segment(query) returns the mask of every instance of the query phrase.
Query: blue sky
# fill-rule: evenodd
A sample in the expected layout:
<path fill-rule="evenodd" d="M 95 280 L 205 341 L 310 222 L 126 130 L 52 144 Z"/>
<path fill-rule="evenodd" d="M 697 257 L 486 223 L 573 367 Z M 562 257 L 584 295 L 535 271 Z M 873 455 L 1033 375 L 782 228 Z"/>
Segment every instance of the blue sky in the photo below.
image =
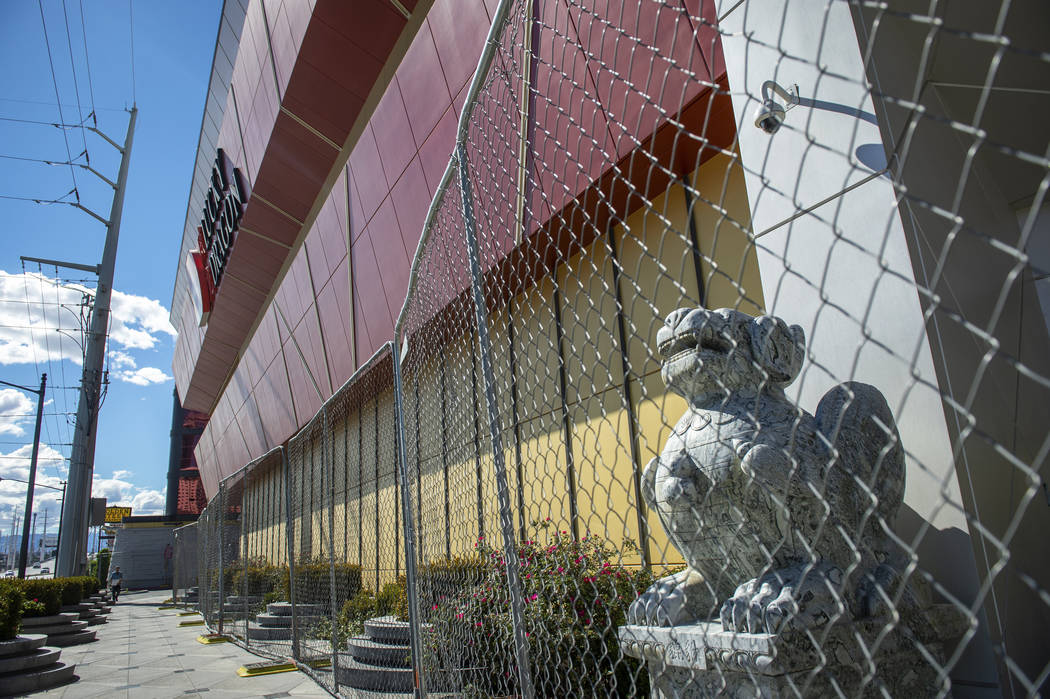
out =
<path fill-rule="evenodd" d="M 0 166 L 0 196 L 73 201 L 74 177 L 82 205 L 108 218 L 113 190 L 84 168 L 33 162 L 22 158 L 88 164 L 115 181 L 120 154 L 102 139 L 83 129 L 63 129 L 15 120 L 94 124 L 89 114 L 94 103 L 98 129 L 119 143 L 124 139 L 131 104 L 139 108 L 117 257 L 109 357 L 110 384 L 100 416 L 95 461 L 95 495 L 108 497 L 110 504 L 134 504 L 139 514 L 161 511 L 168 458 L 173 382 L 170 378 L 174 333 L 167 321 L 188 195 L 221 7 L 221 0 L 137 1 L 129 13 L 129 0 L 24 0 L 4 3 L 0 15 Z M 105 238 L 105 226 L 67 203 L 45 205 L 0 197 L 0 379 L 29 386 L 38 386 L 41 371 L 50 374 L 42 440 L 40 482 L 53 485 L 65 477 L 81 370 L 78 338 L 83 290 L 95 287 L 89 274 L 19 261 L 22 255 L 97 265 Z M 26 478 L 36 395 L 0 390 L 0 477 Z M 0 533 L 10 532 L 12 511 L 24 508 L 25 485 L 0 481 Z M 35 510 L 49 510 L 49 522 L 58 518 L 58 493 L 40 489 Z"/>

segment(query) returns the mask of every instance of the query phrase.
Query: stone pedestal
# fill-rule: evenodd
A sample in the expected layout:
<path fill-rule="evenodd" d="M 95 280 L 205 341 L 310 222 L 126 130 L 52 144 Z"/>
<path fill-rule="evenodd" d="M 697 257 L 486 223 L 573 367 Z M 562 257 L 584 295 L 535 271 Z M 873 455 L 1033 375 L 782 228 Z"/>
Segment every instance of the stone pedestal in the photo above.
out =
<path fill-rule="evenodd" d="M 928 637 L 926 642 L 896 628 L 885 633 L 885 622 L 860 621 L 805 633 L 756 634 L 724 631 L 718 621 L 670 627 L 627 625 L 618 629 L 622 652 L 643 661 L 649 670 L 653 699 L 667 699 L 685 697 L 779 698 L 794 697 L 854 696 L 937 697 L 945 686 L 938 677 L 936 657 L 941 657 L 941 644 Z"/>

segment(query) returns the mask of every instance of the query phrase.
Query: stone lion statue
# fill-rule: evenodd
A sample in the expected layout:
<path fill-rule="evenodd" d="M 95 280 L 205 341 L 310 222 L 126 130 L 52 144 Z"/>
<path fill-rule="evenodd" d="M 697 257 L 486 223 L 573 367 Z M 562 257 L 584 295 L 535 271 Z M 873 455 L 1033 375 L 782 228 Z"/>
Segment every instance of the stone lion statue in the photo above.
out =
<path fill-rule="evenodd" d="M 803 366 L 805 343 L 803 330 L 772 316 L 753 317 L 734 310 L 679 309 L 670 314 L 657 337 L 665 385 L 690 403 L 659 456 L 649 463 L 643 474 L 643 499 L 657 512 L 670 540 L 688 563 L 683 571 L 658 581 L 631 604 L 628 623 L 669 627 L 720 618 L 724 630 L 763 633 L 809 629 L 844 620 L 877 616 L 919 605 L 913 586 L 899 583 L 906 561 L 888 529 L 904 497 L 904 455 L 892 413 L 880 391 L 866 383 L 846 382 L 828 391 L 812 415 L 797 407 L 783 392 Z"/>

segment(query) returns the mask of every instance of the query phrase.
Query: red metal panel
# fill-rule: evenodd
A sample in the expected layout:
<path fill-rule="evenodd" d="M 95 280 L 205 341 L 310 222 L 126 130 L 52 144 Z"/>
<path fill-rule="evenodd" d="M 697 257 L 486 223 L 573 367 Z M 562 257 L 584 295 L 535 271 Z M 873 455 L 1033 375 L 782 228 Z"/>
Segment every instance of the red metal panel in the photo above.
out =
<path fill-rule="evenodd" d="M 293 327 L 298 323 L 312 299 L 305 300 L 300 292 L 300 277 L 304 277 L 309 280 L 307 267 L 304 255 L 299 254 L 293 260 L 275 296 L 276 306 L 279 312 L 278 319 L 278 325 L 283 338 L 287 334 L 289 326 Z"/>
<path fill-rule="evenodd" d="M 404 17 L 397 12 L 388 0 L 356 0 L 350 3 L 343 0 L 330 0 L 326 2 L 319 2 L 314 11 L 314 19 L 323 22 L 380 61 L 385 60 L 390 48 L 397 40 L 405 23 Z M 416 4 L 401 2 L 411 10 Z"/>
<path fill-rule="evenodd" d="M 299 221 L 305 220 L 319 191 L 328 175 L 337 154 L 336 150 L 287 114 L 281 113 L 277 117 L 263 164 L 252 192 L 253 197 L 263 197 L 277 208 Z"/>
<path fill-rule="evenodd" d="M 342 144 L 348 136 L 352 124 L 343 115 L 358 113 L 364 103 L 364 99 L 342 86 L 335 83 L 319 69 L 306 62 L 299 62 L 296 67 L 293 80 L 284 94 L 283 103 L 286 108 L 335 143 Z M 316 98 L 318 94 L 325 94 L 326 100 L 319 104 Z"/>
<path fill-rule="evenodd" d="M 379 152 L 370 127 L 366 127 L 350 157 L 350 164 L 360 201 L 360 220 L 364 222 L 361 229 L 353 231 L 356 238 L 370 220 L 387 194 L 389 189 L 383 173 Z"/>
<path fill-rule="evenodd" d="M 489 29 L 490 21 L 482 0 L 436 0 L 427 16 L 440 60 L 440 65 L 451 93 L 455 94 L 470 80 L 475 70 Z"/>
<path fill-rule="evenodd" d="M 416 148 L 409 125 L 409 120 L 401 94 L 394 84 L 388 90 L 377 106 L 371 122 L 378 150 L 381 155 L 381 163 L 388 183 L 396 182 L 415 153 Z"/>
<path fill-rule="evenodd" d="M 416 250 L 430 202 L 430 190 L 424 177 L 422 167 L 418 158 L 413 158 L 391 192 L 391 200 L 406 251 L 411 256 Z"/>
<path fill-rule="evenodd" d="M 282 441 L 292 435 L 297 427 L 282 350 L 277 355 L 264 374 L 263 378 L 255 387 L 254 396 L 264 425 L 273 440 Z"/>
<path fill-rule="evenodd" d="M 323 206 L 304 242 L 304 247 L 307 255 L 311 277 L 318 288 L 326 282 L 332 271 L 329 265 L 323 242 L 324 230 L 338 227 L 334 219 L 334 207 L 330 198 Z"/>
<path fill-rule="evenodd" d="M 270 14 L 268 9 L 268 18 L 270 22 L 270 36 L 273 53 L 274 65 L 278 80 L 278 94 L 283 97 L 290 79 L 299 48 L 292 35 L 286 8 L 283 2 L 275 14 Z"/>
<path fill-rule="evenodd" d="M 409 114 L 411 114 L 411 127 L 417 144 L 422 142 L 438 122 L 445 110 L 452 100 L 451 95 L 442 77 L 438 53 L 434 43 L 429 24 L 424 23 L 398 69 L 396 79 Z"/>
<path fill-rule="evenodd" d="M 387 310 L 386 318 L 396 317 L 399 311 L 406 292 L 410 266 L 408 253 L 403 240 L 394 211 L 392 202 L 388 199 L 383 203 L 368 226 L 368 233 L 378 266 L 380 282 Z M 375 320 L 370 316 L 368 320 L 372 338 L 381 343 L 393 337 L 385 332 L 381 335 L 378 329 L 387 327 L 385 323 L 380 324 L 380 319 Z M 388 325 L 392 331 L 392 324 Z"/>
<path fill-rule="evenodd" d="M 287 364 L 288 376 L 291 386 L 292 401 L 294 406 L 297 425 L 302 425 L 309 421 L 321 406 L 322 402 L 307 371 L 304 363 L 307 347 L 300 346 L 303 356 L 297 350 L 291 338 L 284 343 L 283 351 Z"/>
<path fill-rule="evenodd" d="M 351 344 L 353 340 L 349 315 L 349 277 L 347 269 L 348 259 L 344 256 L 329 281 L 318 294 L 317 305 L 323 339 L 327 350 L 332 387 L 341 386 L 355 370 L 352 360 Z"/>
<path fill-rule="evenodd" d="M 437 125 L 427 137 L 419 150 L 419 156 L 428 186 L 429 194 L 433 194 L 439 184 L 455 146 L 455 138 L 457 130 L 457 118 L 451 106 L 442 115 Z"/>
<path fill-rule="evenodd" d="M 353 299 L 355 324 L 354 330 L 355 353 L 357 365 L 355 369 L 370 357 L 374 351 L 375 345 L 371 340 L 364 316 L 365 312 L 363 298 L 356 293 L 357 287 L 355 281 L 355 293 Z"/>
<path fill-rule="evenodd" d="M 269 441 L 262 425 L 254 398 L 250 398 L 241 405 L 236 416 L 236 420 L 248 450 L 248 459 L 256 459 L 269 449 Z"/>

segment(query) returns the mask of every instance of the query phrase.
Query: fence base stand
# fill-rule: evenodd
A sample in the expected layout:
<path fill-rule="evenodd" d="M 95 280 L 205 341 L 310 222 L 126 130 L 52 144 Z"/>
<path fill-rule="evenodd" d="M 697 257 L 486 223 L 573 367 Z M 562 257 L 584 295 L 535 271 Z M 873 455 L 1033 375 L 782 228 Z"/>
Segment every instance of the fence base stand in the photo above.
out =
<path fill-rule="evenodd" d="M 627 625 L 618 629 L 623 653 L 643 661 L 649 673 L 653 699 L 689 696 L 767 697 L 771 699 L 804 696 L 831 696 L 837 692 L 851 696 L 877 694 L 880 689 L 890 696 L 928 697 L 938 695 L 946 678 L 938 678 L 936 670 L 924 660 L 918 645 L 928 653 L 942 655 L 942 642 L 965 630 L 950 613 L 936 618 L 940 605 L 935 605 L 930 616 L 931 626 L 919 634 L 897 628 L 891 631 L 875 647 L 874 641 L 886 627 L 886 620 L 868 620 L 836 625 L 817 649 L 807 632 L 785 631 L 775 634 L 724 631 L 719 621 L 667 627 Z M 873 664 L 868 649 L 877 647 Z M 870 676 L 871 668 L 878 667 L 878 676 Z M 825 630 L 817 629 L 815 636 L 823 636 Z"/>

